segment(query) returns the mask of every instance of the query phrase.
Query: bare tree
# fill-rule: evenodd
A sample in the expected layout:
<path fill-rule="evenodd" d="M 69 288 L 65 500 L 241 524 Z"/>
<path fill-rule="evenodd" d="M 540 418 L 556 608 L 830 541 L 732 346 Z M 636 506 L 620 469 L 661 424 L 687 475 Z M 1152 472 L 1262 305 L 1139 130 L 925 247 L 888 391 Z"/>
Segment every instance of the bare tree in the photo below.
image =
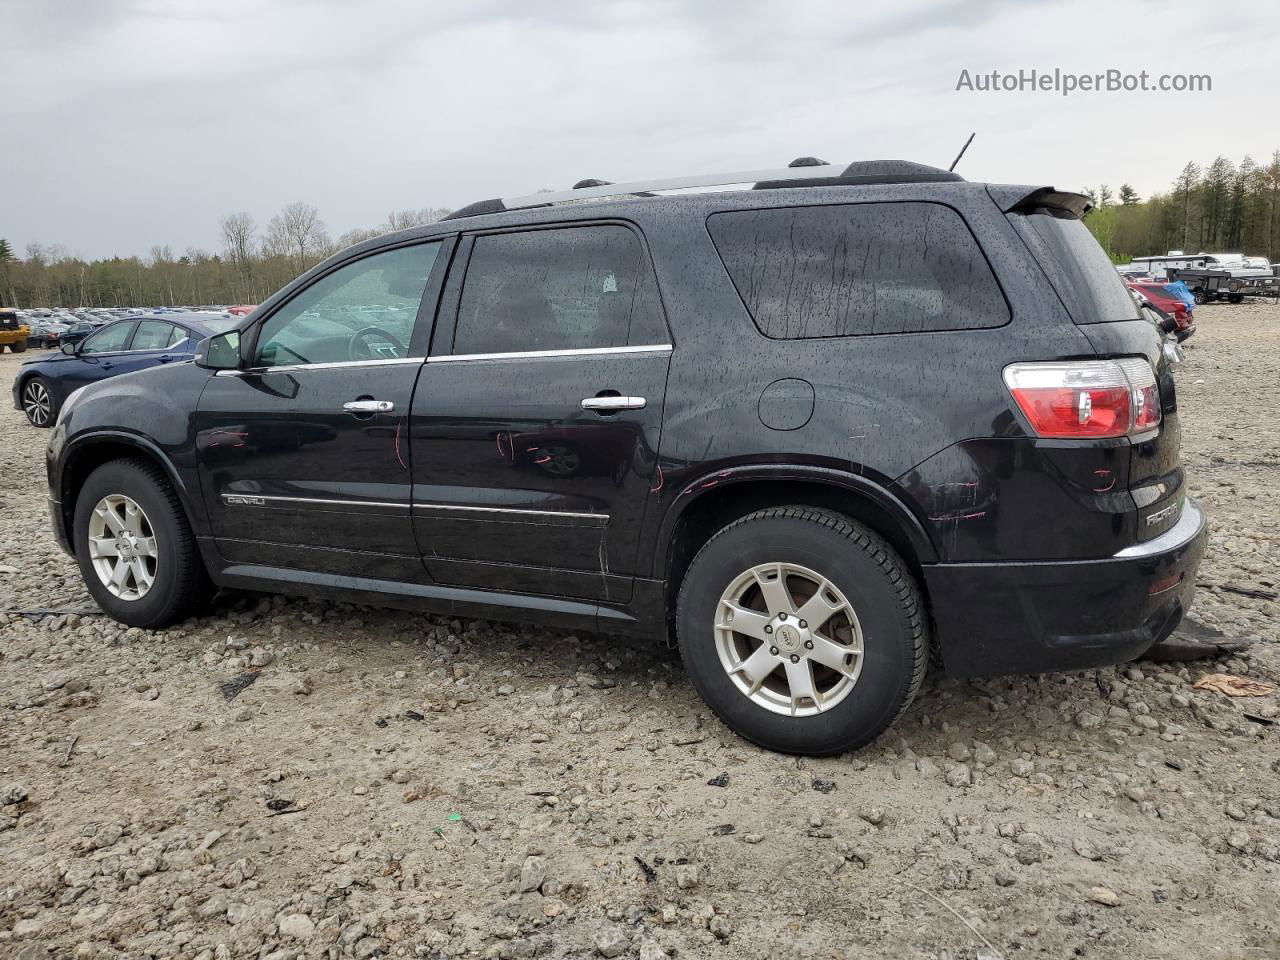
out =
<path fill-rule="evenodd" d="M 223 217 L 221 221 L 221 229 L 227 257 L 236 273 L 238 284 L 238 297 L 243 302 L 247 302 L 252 298 L 253 276 L 253 256 L 256 228 L 255 220 L 248 212 L 236 212 Z"/>
<path fill-rule="evenodd" d="M 288 205 L 268 223 L 267 246 L 272 252 L 283 254 L 288 257 L 295 272 L 300 272 L 327 249 L 330 243 L 325 224 L 320 220 L 318 210 L 309 204 L 299 201 Z"/>
<path fill-rule="evenodd" d="M 404 210 L 390 212 L 385 225 L 385 232 L 391 232 L 436 222 L 444 218 L 451 211 L 446 208 L 428 208 Z"/>

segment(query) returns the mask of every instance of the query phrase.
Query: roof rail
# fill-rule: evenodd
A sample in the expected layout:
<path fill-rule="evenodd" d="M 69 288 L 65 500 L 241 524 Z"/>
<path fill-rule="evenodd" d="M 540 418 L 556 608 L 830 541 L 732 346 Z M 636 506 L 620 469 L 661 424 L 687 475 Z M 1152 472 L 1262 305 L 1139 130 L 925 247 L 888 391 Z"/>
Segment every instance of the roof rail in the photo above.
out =
<path fill-rule="evenodd" d="M 773 189 L 778 187 L 886 183 L 958 181 L 964 179 L 957 174 L 910 161 L 860 161 L 849 164 L 833 176 L 832 165 L 814 158 L 800 158 L 785 168 L 687 176 L 615 184 L 604 181 L 581 180 L 569 191 L 542 192 L 521 196 L 482 201 L 463 207 L 443 219 L 451 219 L 512 210 L 619 197 L 651 195 L 658 192 L 750 184 L 757 189 Z"/>

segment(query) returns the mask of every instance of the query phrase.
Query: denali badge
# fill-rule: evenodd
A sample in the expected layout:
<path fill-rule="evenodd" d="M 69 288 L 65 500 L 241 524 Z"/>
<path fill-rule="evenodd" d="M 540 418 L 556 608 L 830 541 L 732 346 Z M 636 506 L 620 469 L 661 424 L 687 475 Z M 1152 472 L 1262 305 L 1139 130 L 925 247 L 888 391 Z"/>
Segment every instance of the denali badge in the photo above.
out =
<path fill-rule="evenodd" d="M 265 506 L 266 502 L 264 498 L 249 496 L 224 494 L 223 498 L 225 505 L 256 506 Z"/>

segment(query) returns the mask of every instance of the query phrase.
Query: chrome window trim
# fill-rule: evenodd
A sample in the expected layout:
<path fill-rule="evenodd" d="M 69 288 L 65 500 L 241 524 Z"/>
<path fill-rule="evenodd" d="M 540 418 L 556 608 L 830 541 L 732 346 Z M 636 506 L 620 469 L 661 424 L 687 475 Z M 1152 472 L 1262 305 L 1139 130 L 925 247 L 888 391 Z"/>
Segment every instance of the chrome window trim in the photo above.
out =
<path fill-rule="evenodd" d="M 671 344 L 636 346 L 505 352 L 431 356 L 427 358 L 427 363 L 464 362 L 498 360 L 513 360 L 587 356 L 620 355 L 648 353 L 671 353 L 673 349 Z"/>
<path fill-rule="evenodd" d="M 226 369 L 216 371 L 215 376 L 233 376 L 260 375 L 268 373 L 324 370 L 354 367 L 381 366 L 420 364 L 425 361 L 423 357 L 327 362 L 258 367 L 242 369 Z"/>

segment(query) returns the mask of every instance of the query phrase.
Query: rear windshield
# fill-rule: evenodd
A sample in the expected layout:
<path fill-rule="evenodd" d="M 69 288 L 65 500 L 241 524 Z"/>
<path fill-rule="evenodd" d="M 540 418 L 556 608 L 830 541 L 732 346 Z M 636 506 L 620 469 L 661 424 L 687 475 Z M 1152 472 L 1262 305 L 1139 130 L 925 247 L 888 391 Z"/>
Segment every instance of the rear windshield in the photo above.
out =
<path fill-rule="evenodd" d="M 1074 217 L 1056 216 L 1049 211 L 1028 214 L 1012 213 L 1010 219 L 1041 264 L 1056 292 L 1077 324 L 1084 324 L 1139 319 L 1138 307 L 1127 291 L 1115 268 L 1083 223 Z"/>

